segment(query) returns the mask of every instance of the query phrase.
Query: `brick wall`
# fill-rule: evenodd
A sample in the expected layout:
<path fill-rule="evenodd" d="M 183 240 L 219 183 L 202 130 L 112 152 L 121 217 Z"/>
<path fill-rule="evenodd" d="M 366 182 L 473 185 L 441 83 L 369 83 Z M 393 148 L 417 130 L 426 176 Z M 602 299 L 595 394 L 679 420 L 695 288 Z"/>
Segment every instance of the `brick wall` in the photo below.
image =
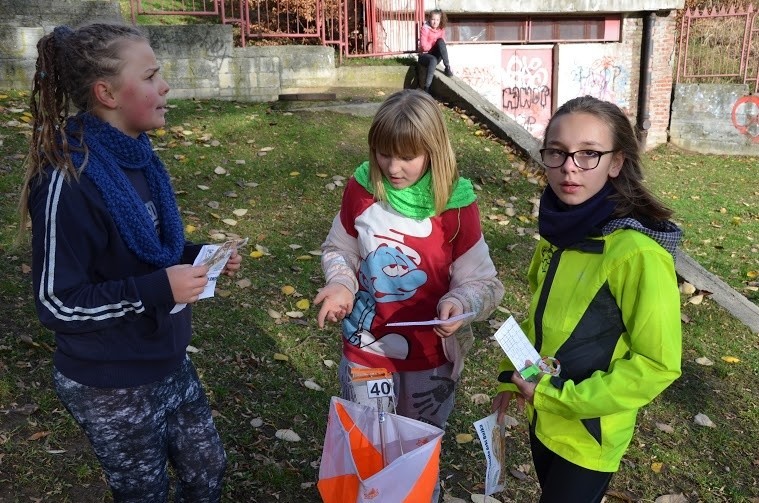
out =
<path fill-rule="evenodd" d="M 647 148 L 667 142 L 670 116 L 670 106 L 672 97 L 673 81 L 673 74 L 675 62 L 676 30 L 676 12 L 672 11 L 668 16 L 656 16 L 653 37 L 653 62 L 651 88 L 649 106 L 649 111 L 651 126 L 648 133 Z"/>

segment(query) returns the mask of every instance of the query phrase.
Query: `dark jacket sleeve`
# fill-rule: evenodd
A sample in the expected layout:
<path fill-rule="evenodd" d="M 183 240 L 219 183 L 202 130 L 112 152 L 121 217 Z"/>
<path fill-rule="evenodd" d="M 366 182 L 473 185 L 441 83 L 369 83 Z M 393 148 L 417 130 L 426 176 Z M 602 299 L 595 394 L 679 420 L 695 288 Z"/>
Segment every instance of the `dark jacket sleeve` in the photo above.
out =
<path fill-rule="evenodd" d="M 153 309 L 158 305 L 171 307 L 173 298 L 165 269 L 157 269 L 141 262 L 133 255 L 109 256 L 119 252 L 113 250 L 113 222 L 94 186 L 85 179 L 66 181 L 60 171 L 49 170 L 48 175 L 32 186 L 29 202 L 32 225 L 32 258 L 33 284 L 37 313 L 42 324 L 51 330 L 64 333 L 94 332 L 133 321 L 148 309 Z M 101 270 L 97 275 L 93 271 L 95 263 L 105 264 L 107 275 Z"/>

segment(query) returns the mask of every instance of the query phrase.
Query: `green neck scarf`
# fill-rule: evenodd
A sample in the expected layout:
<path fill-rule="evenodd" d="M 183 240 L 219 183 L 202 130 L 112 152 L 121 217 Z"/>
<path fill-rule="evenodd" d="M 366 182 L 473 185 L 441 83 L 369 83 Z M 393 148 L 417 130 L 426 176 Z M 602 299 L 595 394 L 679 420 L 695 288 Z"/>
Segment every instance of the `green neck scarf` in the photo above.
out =
<path fill-rule="evenodd" d="M 405 216 L 418 220 L 422 220 L 435 215 L 434 200 L 431 183 L 431 170 L 428 169 L 424 175 L 413 185 L 402 189 L 396 189 L 383 177 L 383 183 L 388 202 L 393 209 Z M 452 193 L 446 205 L 445 210 L 465 207 L 474 202 L 476 198 L 471 181 L 460 177 L 454 183 Z M 354 177 L 360 185 L 373 195 L 374 191 L 370 178 L 370 163 L 366 160 L 354 171 Z"/>

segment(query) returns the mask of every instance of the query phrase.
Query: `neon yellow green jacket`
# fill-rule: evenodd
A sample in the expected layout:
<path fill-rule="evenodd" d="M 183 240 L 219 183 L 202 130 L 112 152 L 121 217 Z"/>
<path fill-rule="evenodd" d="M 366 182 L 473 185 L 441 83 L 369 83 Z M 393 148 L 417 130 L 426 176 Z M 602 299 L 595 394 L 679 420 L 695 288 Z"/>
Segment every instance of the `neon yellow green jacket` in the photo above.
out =
<path fill-rule="evenodd" d="M 649 236 L 632 229 L 618 229 L 605 236 L 586 240 L 585 250 L 559 250 L 541 238 L 530 266 L 528 276 L 532 297 L 528 319 L 521 325 L 541 356 L 555 356 L 561 363 L 561 376 L 542 375 L 535 391 L 533 405 L 526 408 L 531 427 L 541 442 L 558 455 L 584 468 L 606 472 L 616 471 L 633 434 L 638 409 L 649 403 L 680 375 L 681 345 L 680 298 L 672 255 Z M 517 387 L 510 383 L 499 385 L 498 391 L 515 391 Z M 514 369 L 506 358 L 499 367 L 500 372 Z"/>

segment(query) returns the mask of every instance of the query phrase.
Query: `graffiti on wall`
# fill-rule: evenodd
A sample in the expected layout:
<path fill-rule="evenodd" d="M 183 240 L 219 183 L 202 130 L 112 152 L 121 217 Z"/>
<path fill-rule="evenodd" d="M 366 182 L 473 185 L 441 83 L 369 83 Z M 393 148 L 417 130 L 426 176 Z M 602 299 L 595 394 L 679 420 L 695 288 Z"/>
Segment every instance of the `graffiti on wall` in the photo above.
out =
<path fill-rule="evenodd" d="M 578 90 L 576 96 L 590 95 L 603 100 L 612 102 L 623 108 L 628 106 L 627 90 L 629 77 L 629 73 L 627 69 L 617 63 L 612 56 L 604 56 L 587 65 L 577 65 L 571 72 L 571 77 Z"/>
<path fill-rule="evenodd" d="M 456 75 L 463 80 L 470 86 L 491 103 L 500 103 L 501 97 L 500 98 L 501 82 L 500 75 L 493 68 L 491 64 L 486 66 L 463 66 L 461 70 L 456 72 Z"/>
<path fill-rule="evenodd" d="M 744 96 L 737 100 L 734 105 L 732 111 L 732 121 L 734 126 L 741 134 L 747 136 L 753 143 L 759 143 L 759 96 Z"/>
<path fill-rule="evenodd" d="M 539 49 L 504 49 L 503 58 L 505 62 L 502 71 L 502 107 L 504 112 L 511 117 L 534 136 L 541 137 L 551 115 L 551 64 L 552 58 L 550 49 Z"/>

